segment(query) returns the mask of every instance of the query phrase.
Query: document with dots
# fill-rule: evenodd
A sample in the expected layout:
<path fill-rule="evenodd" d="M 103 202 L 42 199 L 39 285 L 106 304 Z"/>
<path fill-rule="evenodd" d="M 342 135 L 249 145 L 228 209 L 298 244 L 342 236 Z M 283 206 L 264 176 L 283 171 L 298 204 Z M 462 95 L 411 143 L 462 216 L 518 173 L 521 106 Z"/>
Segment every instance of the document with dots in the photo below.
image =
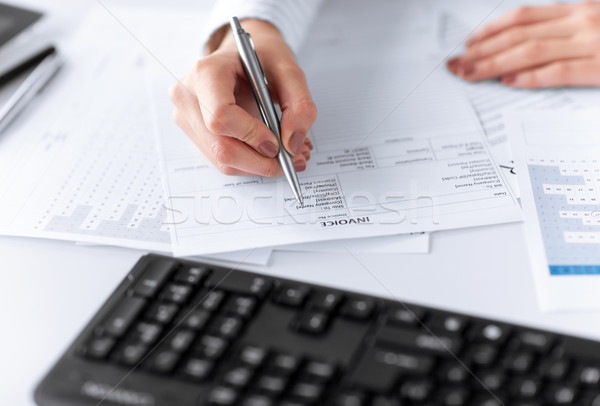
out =
<path fill-rule="evenodd" d="M 0 234 L 58 239 L 96 244 L 113 245 L 163 252 L 171 252 L 171 242 L 164 201 L 153 127 L 153 121 L 144 74 L 149 55 L 104 9 L 91 13 L 74 39 L 62 52 L 66 60 L 64 68 L 41 97 L 26 111 L 32 117 L 25 117 L 0 136 Z M 271 247 L 257 250 L 239 251 L 225 255 L 210 255 L 213 259 L 265 264 L 270 256 Z"/>
<path fill-rule="evenodd" d="M 4 233 L 112 244 L 165 251 L 170 251 L 169 229 L 164 224 L 165 210 L 162 204 L 161 180 L 151 132 L 152 127 L 143 77 L 140 73 L 145 60 L 139 52 L 124 52 L 124 46 L 118 46 L 108 52 L 106 42 L 94 43 L 94 36 L 87 36 L 88 44 L 80 43 L 65 51 L 66 63 L 35 115 L 22 126 L 11 131 L 0 142 L 0 203 L 0 232 Z"/>
<path fill-rule="evenodd" d="M 519 177 L 522 203 L 532 264 L 542 305 L 546 309 L 565 309 L 600 308 L 600 297 L 597 293 L 600 287 L 600 113 L 596 109 L 563 115 L 543 113 L 514 116 L 510 122 L 511 143 L 518 168 L 523 175 Z"/>

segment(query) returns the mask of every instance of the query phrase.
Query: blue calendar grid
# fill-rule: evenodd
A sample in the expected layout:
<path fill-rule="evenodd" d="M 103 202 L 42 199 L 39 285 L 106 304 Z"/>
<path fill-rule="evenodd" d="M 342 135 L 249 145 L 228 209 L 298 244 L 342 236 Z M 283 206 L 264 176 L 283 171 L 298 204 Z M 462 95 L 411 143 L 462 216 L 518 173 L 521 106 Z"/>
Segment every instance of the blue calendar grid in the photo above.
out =
<path fill-rule="evenodd" d="M 554 164 L 532 164 L 528 166 L 538 217 L 550 273 L 554 275 L 581 275 L 600 274 L 600 165 L 590 163 L 572 162 Z"/>

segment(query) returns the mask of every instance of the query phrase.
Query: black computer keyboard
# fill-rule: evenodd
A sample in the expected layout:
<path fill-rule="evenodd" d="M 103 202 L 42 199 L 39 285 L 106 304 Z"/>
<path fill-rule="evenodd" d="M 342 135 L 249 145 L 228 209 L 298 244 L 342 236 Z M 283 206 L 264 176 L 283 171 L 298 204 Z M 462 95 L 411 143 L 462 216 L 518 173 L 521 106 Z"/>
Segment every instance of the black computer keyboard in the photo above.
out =
<path fill-rule="evenodd" d="M 569 405 L 600 406 L 600 343 L 520 326 L 273 277 L 215 266 L 148 254 L 142 258 L 37 388 L 34 399 L 42 406 L 100 405 L 173 406 L 195 405 L 284 406 L 317 405 L 350 406 L 426 406 L 524 406 Z"/>

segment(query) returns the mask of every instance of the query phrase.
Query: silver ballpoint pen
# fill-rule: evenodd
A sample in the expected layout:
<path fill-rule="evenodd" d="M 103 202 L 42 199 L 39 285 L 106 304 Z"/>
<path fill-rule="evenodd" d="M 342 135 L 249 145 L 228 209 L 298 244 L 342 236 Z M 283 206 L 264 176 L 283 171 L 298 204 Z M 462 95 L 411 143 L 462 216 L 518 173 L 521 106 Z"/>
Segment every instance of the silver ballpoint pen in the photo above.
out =
<path fill-rule="evenodd" d="M 263 119 L 268 128 L 273 132 L 276 137 L 279 147 L 278 158 L 279 162 L 296 198 L 301 205 L 303 204 L 303 198 L 301 192 L 300 184 L 294 168 L 291 155 L 286 151 L 281 142 L 280 121 L 274 106 L 267 87 L 267 80 L 257 55 L 252 41 L 249 34 L 242 28 L 237 17 L 232 17 L 230 23 L 237 47 L 249 82 Z"/>
<path fill-rule="evenodd" d="M 62 61 L 54 48 L 52 48 L 43 59 L 31 72 L 2 107 L 0 105 L 0 134 L 35 96 L 55 74 L 62 65 Z"/>

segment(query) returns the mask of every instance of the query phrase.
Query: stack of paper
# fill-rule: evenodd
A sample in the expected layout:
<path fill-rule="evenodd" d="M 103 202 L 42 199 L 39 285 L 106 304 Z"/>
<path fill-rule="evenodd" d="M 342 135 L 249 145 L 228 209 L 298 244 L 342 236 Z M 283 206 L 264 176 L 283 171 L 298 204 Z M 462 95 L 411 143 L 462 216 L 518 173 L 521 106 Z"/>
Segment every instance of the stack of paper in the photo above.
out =
<path fill-rule="evenodd" d="M 189 38 L 199 38 L 208 11 L 145 11 L 97 7 L 66 50 L 67 66 L 48 91 L 34 120 L 22 121 L 0 140 L 0 234 L 67 239 L 84 243 L 110 244 L 189 256 L 225 253 L 221 258 L 265 263 L 272 249 L 337 252 L 343 251 L 425 253 L 429 247 L 428 232 L 521 220 L 521 210 L 500 166 L 512 169 L 503 117 L 508 105 L 575 110 L 582 104 L 566 91 L 523 92 L 505 88 L 494 82 L 468 86 L 445 71 L 445 60 L 471 29 L 437 3 L 420 1 L 384 2 L 378 8 L 357 0 L 333 0 L 326 3 L 299 57 L 320 113 L 310 133 L 315 149 L 306 171 L 299 174 L 306 205 L 300 207 L 283 179 L 225 176 L 217 171 L 173 122 L 167 89 L 191 67 L 198 54 Z M 349 11 L 343 15 L 335 12 L 337 6 Z"/>
<path fill-rule="evenodd" d="M 416 48 L 431 49 L 435 42 L 430 26 L 434 16 L 421 2 L 388 3 L 382 8 L 356 2 L 356 8 L 343 4 L 349 15 L 334 12 L 336 5 L 328 2 L 298 59 L 306 72 L 319 113 L 311 135 L 315 149 L 306 171 L 299 174 L 305 205 L 299 206 L 283 179 L 232 177 L 220 174 L 171 121 L 171 102 L 161 95 L 174 79 L 162 69 L 157 69 L 154 76 L 157 123 L 173 250 L 182 255 L 252 247 L 417 233 L 521 220 L 520 211 L 488 149 L 480 124 L 460 83 L 426 53 L 407 59 Z M 360 26 L 379 27 L 376 31 L 348 35 L 353 16 L 364 20 Z"/>
<path fill-rule="evenodd" d="M 239 251 L 224 257 L 249 261 L 259 253 L 257 262 L 263 262 L 273 248 L 338 252 L 349 247 L 362 252 L 427 252 L 430 231 L 520 220 L 520 211 L 489 150 L 484 134 L 463 88 L 427 50 L 437 49 L 433 10 L 417 0 L 400 4 L 385 2 L 390 7 L 403 7 L 404 24 L 387 25 L 393 30 L 377 47 L 369 47 L 370 59 L 366 61 L 354 47 L 365 47 L 380 31 L 362 36 L 346 36 L 342 17 L 325 9 L 315 27 L 325 27 L 310 38 L 299 60 L 306 71 L 320 113 L 311 135 L 316 148 L 307 170 L 300 175 L 306 206 L 299 207 L 283 179 L 228 177 L 217 172 L 172 121 L 167 88 L 193 64 L 195 49 L 188 44 L 207 12 L 147 12 L 99 9 L 89 18 L 66 51 L 66 68 L 51 88 L 35 119 L 21 124 L 0 140 L 0 214 L 0 233 L 116 245 L 188 255 L 203 255 Z M 376 21 L 392 17 L 376 7 L 361 17 Z M 424 51 L 419 57 L 407 59 L 409 48 L 414 52 L 415 40 Z M 339 58 L 326 58 L 333 48 L 339 50 Z"/>

